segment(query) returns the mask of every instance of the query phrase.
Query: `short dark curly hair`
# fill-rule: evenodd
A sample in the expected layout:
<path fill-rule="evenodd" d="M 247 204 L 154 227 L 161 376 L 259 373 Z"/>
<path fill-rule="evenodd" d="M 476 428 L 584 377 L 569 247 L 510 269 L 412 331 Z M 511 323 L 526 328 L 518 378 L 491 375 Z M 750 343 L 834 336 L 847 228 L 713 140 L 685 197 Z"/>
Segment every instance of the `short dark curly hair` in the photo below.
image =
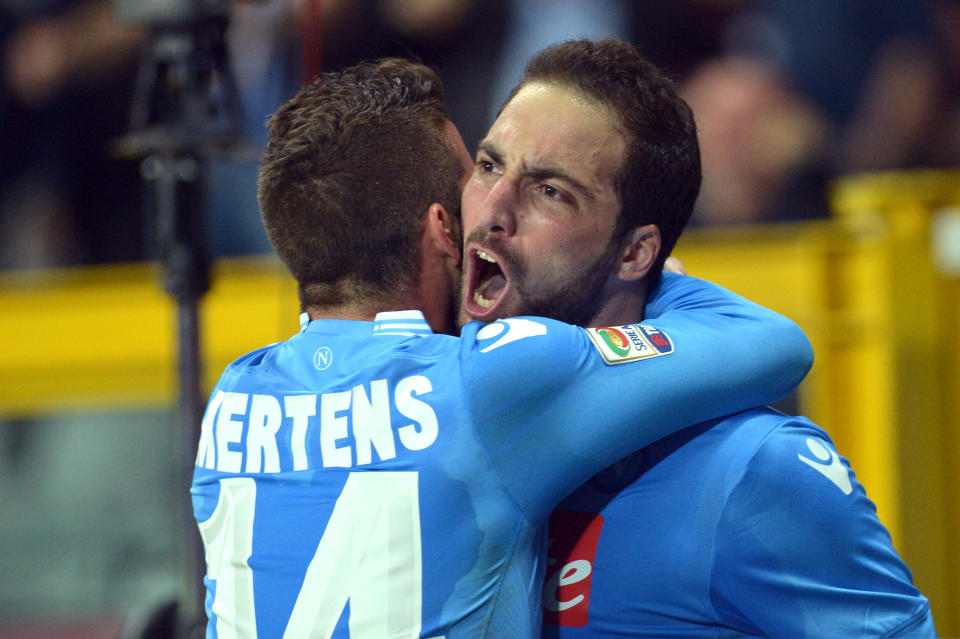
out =
<path fill-rule="evenodd" d="M 437 201 L 459 220 L 461 164 L 444 128 L 448 119 L 441 81 L 435 71 L 421 64 L 400 58 L 386 58 L 323 74 L 280 107 L 268 122 L 268 141 L 261 160 L 258 181 L 258 200 L 265 228 L 276 253 L 297 280 L 302 308 L 356 302 L 372 306 L 395 299 L 396 293 L 416 285 L 418 277 L 418 244 L 425 210 Z"/>
<path fill-rule="evenodd" d="M 642 57 L 632 44 L 613 39 L 595 41 L 585 39 L 561 43 L 547 48 L 535 55 L 528 63 L 522 80 L 509 96 L 508 103 L 526 83 L 540 82 L 567 87 L 608 108 L 616 115 L 627 136 L 627 155 L 615 184 L 622 208 L 613 240 L 619 243 L 630 229 L 647 224 L 655 224 L 661 232 L 661 251 L 648 276 L 651 285 L 658 281 L 664 260 L 668 257 L 690 217 L 701 185 L 700 155 L 695 123 L 691 109 L 677 94 L 673 82 L 653 64 Z"/>

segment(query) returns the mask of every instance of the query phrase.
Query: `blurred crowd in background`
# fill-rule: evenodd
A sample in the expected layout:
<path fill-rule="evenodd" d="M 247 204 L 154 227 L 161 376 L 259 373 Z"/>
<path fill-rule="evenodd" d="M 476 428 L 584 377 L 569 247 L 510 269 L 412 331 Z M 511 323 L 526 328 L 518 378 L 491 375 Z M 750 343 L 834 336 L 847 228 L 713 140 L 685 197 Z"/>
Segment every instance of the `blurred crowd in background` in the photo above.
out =
<path fill-rule="evenodd" d="M 836 176 L 870 171 L 960 165 L 960 0 L 665 0 L 661 1 L 589 0 L 254 0 L 232 2 L 227 37 L 231 67 L 239 86 L 244 111 L 243 136 L 255 148 L 262 143 L 267 115 L 315 74 L 386 54 L 416 57 L 440 70 L 453 116 L 471 150 L 487 129 L 530 54 L 551 43 L 577 37 L 616 37 L 634 42 L 650 59 L 667 69 L 694 110 L 702 144 L 704 184 L 692 224 L 699 226 L 784 221 L 828 216 L 825 186 Z M 38 268 L 156 258 L 157 251 L 144 205 L 138 160 L 116 156 L 113 142 L 127 131 L 138 61 L 150 38 L 146 26 L 119 21 L 112 0 L 0 0 L 0 269 Z M 271 251 L 260 225 L 255 196 L 256 154 L 221 155 L 210 167 L 205 216 L 209 249 L 214 256 L 263 253 Z"/>

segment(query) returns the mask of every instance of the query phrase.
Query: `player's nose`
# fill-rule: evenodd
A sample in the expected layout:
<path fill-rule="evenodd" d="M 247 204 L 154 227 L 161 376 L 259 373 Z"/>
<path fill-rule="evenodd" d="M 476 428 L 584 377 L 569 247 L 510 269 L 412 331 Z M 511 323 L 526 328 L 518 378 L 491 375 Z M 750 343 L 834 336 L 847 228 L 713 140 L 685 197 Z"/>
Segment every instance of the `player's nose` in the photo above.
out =
<path fill-rule="evenodd" d="M 513 236 L 516 232 L 516 207 L 517 203 L 516 186 L 510 178 L 502 177 L 489 189 L 480 206 L 480 216 L 481 226 L 491 233 Z"/>

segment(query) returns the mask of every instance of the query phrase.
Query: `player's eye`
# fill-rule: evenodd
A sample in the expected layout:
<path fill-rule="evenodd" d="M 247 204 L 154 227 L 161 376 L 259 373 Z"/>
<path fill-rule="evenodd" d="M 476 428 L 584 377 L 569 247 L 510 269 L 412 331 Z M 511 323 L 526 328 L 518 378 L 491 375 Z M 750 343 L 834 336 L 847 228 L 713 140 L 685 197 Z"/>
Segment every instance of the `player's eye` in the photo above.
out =
<path fill-rule="evenodd" d="M 552 185 L 543 182 L 536 187 L 539 192 L 545 197 L 550 200 L 567 203 L 572 202 L 572 199 L 562 190 Z"/>

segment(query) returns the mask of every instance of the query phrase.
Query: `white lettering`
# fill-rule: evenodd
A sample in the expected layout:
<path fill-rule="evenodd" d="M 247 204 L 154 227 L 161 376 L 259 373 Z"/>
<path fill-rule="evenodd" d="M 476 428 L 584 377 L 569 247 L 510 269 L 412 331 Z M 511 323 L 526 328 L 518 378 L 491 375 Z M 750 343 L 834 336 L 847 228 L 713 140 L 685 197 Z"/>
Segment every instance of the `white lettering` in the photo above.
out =
<path fill-rule="evenodd" d="M 401 414 L 419 424 L 419 428 L 414 424 L 409 424 L 399 427 L 397 431 L 401 442 L 408 450 L 420 450 L 429 446 L 435 441 L 438 434 L 438 420 L 432 407 L 412 395 L 422 395 L 432 391 L 431 381 L 425 376 L 417 375 L 404 378 L 399 381 L 395 390 L 395 402 L 398 410 Z"/>
<path fill-rule="evenodd" d="M 573 607 L 585 599 L 581 593 L 566 602 L 558 599 L 559 587 L 576 583 L 585 579 L 589 576 L 592 570 L 591 564 L 587 560 L 578 559 L 566 564 L 551 577 L 545 584 L 544 591 L 543 605 L 546 609 L 559 612 Z"/>
<path fill-rule="evenodd" d="M 368 399 L 363 385 L 356 386 L 353 390 L 353 408 L 352 412 L 353 434 L 355 442 L 357 465 L 371 464 L 372 459 L 371 448 L 375 449 L 380 461 L 396 458 L 396 452 L 393 431 L 391 427 L 389 397 L 386 379 L 371 382 L 371 398 Z"/>
<path fill-rule="evenodd" d="M 254 394 L 218 390 L 211 398 L 203 417 L 195 462 L 196 466 L 228 473 L 275 473 L 323 467 L 347 468 L 396 459 L 399 447 L 412 451 L 425 449 L 436 441 L 439 433 L 438 417 L 433 407 L 425 400 L 434 389 L 431 380 L 422 374 L 401 378 L 391 392 L 391 380 L 380 379 L 357 385 L 348 390 L 333 393 L 284 395 Z"/>
<path fill-rule="evenodd" d="M 351 402 L 351 391 L 344 391 L 335 393 L 326 393 L 321 396 L 321 427 L 320 434 L 322 463 L 324 467 L 350 467 L 352 462 L 351 457 L 351 450 L 349 446 L 337 447 L 337 441 L 347 438 L 348 419 L 344 416 L 337 416 L 337 413 L 349 410 Z"/>
<path fill-rule="evenodd" d="M 227 392 L 224 396 L 216 423 L 217 471 L 236 473 L 241 472 L 242 454 L 239 450 L 230 450 L 229 444 L 242 442 L 243 422 L 233 419 L 234 416 L 245 416 L 249 397 L 246 393 Z"/>
<path fill-rule="evenodd" d="M 270 395 L 253 395 L 251 403 L 247 439 L 245 472 L 254 473 L 264 472 L 271 473 L 280 472 L 279 457 L 276 436 L 282 422 L 281 408 L 277 399 Z"/>
<path fill-rule="evenodd" d="M 198 452 L 195 465 L 210 469 L 215 469 L 215 452 L 214 431 L 213 424 L 224 397 L 224 391 L 217 391 L 208 405 L 202 420 L 200 440 L 198 447 Z"/>
<path fill-rule="evenodd" d="M 294 471 L 306 470 L 308 466 L 308 459 L 306 449 L 306 437 L 309 419 L 316 415 L 316 408 L 317 398 L 316 394 L 284 396 L 284 404 L 286 417 L 292 419 L 291 449 Z"/>

